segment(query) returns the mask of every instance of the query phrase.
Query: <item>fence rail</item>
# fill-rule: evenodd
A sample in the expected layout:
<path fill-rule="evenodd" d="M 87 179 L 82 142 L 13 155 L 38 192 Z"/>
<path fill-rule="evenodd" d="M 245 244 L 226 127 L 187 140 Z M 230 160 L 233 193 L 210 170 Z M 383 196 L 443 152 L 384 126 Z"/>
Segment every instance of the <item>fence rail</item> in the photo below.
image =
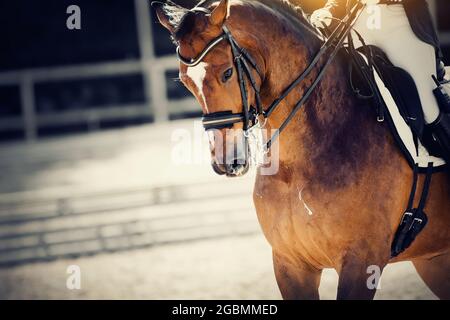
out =
<path fill-rule="evenodd" d="M 141 248 L 155 245 L 237 235 L 253 234 L 259 230 L 251 199 L 251 178 L 224 183 L 201 183 L 185 185 L 127 189 L 102 192 L 75 192 L 66 197 L 59 194 L 26 193 L 0 196 L 0 266 L 8 266 L 14 264 L 132 249 Z"/>
<path fill-rule="evenodd" d="M 181 101 L 169 100 L 166 85 L 166 71 L 178 69 L 178 63 L 175 56 L 167 56 L 159 57 L 155 54 L 153 42 L 153 23 L 149 14 L 148 1 L 144 0 L 134 0 L 136 16 L 136 25 L 140 50 L 140 60 L 113 61 L 89 64 L 72 65 L 61 67 L 35 68 L 3 72 L 0 73 L 0 86 L 15 85 L 19 86 L 20 92 L 21 115 L 0 119 L 0 130 L 24 130 L 27 141 L 32 142 L 38 138 L 38 129 L 43 126 L 64 125 L 75 122 L 80 123 L 87 123 L 90 128 L 96 128 L 97 123 L 103 120 L 135 118 L 151 116 L 154 121 L 161 122 L 169 120 L 170 112 L 176 110 L 180 112 L 190 112 L 196 110 L 196 104 L 193 98 L 182 99 Z M 100 108 L 103 110 L 82 110 L 75 112 L 76 117 L 71 117 L 72 112 L 56 112 L 52 114 L 41 115 L 36 112 L 35 85 L 40 82 L 75 79 L 84 79 L 94 77 L 124 75 L 142 73 L 144 80 L 144 91 L 146 102 L 138 108 L 132 105 L 112 106 Z"/>

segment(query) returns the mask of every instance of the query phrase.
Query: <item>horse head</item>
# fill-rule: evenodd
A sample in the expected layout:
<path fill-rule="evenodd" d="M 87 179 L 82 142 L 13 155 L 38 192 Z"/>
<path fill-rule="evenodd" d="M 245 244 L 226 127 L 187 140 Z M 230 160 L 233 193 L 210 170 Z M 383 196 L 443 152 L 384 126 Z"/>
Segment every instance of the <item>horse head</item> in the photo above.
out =
<path fill-rule="evenodd" d="M 209 135 L 213 169 L 219 174 L 230 176 L 241 176 L 249 170 L 249 148 L 246 137 L 249 129 L 259 123 L 259 119 L 266 118 L 268 130 L 280 128 L 286 114 L 301 97 L 304 88 L 285 95 L 282 99 L 278 99 L 289 84 L 293 82 L 301 71 L 307 68 L 309 60 L 320 44 L 318 37 L 297 9 L 284 1 L 243 1 L 221 0 L 204 7 L 197 6 L 192 9 L 187 9 L 170 2 L 166 3 L 155 2 L 152 4 L 156 11 L 160 23 L 170 32 L 177 47 L 177 52 L 180 63 L 180 79 L 197 99 L 203 111 L 203 124 Z M 274 113 L 263 106 L 271 106 L 276 99 L 280 107 Z"/>
<path fill-rule="evenodd" d="M 211 5 L 208 9 L 199 7 L 189 10 L 172 3 L 153 3 L 158 19 L 165 28 L 169 30 L 176 45 L 181 62 L 179 76 L 181 81 L 197 99 L 202 109 L 204 115 L 210 125 L 204 125 L 208 132 L 212 157 L 212 166 L 216 173 L 231 176 L 240 176 L 246 173 L 249 167 L 249 158 L 248 145 L 245 138 L 245 132 L 257 119 L 250 119 L 252 107 L 258 104 L 255 89 L 260 87 L 263 80 L 263 72 L 255 68 L 262 69 L 264 65 L 263 58 L 256 49 L 256 45 L 253 39 L 240 29 L 233 29 L 233 40 L 239 49 L 244 48 L 249 57 L 253 60 L 255 66 L 248 70 L 240 69 L 236 62 L 236 56 L 240 54 L 233 50 L 233 46 L 225 33 L 227 22 L 230 15 L 230 1 L 222 0 Z M 254 87 L 251 82 L 242 78 L 250 76 L 246 72 L 250 73 Z"/>

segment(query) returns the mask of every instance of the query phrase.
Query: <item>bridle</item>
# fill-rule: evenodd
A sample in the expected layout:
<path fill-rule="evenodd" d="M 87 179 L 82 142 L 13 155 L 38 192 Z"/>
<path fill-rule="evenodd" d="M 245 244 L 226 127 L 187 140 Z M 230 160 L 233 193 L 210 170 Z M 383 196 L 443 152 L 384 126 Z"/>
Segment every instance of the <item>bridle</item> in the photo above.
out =
<path fill-rule="evenodd" d="M 346 17 L 342 19 L 338 25 L 321 47 L 309 65 L 282 93 L 267 109 L 263 108 L 260 97 L 260 90 L 253 76 L 252 69 L 256 71 L 263 84 L 264 77 L 255 61 L 246 49 L 241 47 L 234 38 L 226 26 L 223 26 L 223 30 L 222 34 L 209 43 L 201 53 L 196 58 L 190 59 L 183 57 L 180 53 L 180 46 L 177 47 L 177 56 L 181 63 L 189 67 L 193 67 L 201 63 L 207 54 L 223 41 L 227 41 L 231 47 L 232 54 L 237 74 L 243 107 L 241 113 L 234 113 L 231 111 L 225 111 L 210 113 L 203 115 L 202 122 L 205 130 L 230 128 L 237 123 L 243 123 L 243 130 L 246 132 L 258 124 L 260 115 L 266 119 L 273 113 L 280 104 L 314 69 L 324 55 L 329 52 L 329 55 L 327 60 L 320 69 L 316 77 L 312 83 L 305 91 L 302 97 L 295 105 L 293 109 L 283 122 L 280 127 L 266 143 L 266 150 L 270 149 L 271 145 L 279 136 L 300 109 L 307 101 L 323 77 L 328 67 L 343 44 L 351 29 L 354 22 L 361 12 L 360 9 L 364 7 L 359 1 L 348 13 Z M 246 81 L 249 81 L 255 95 L 256 106 L 249 106 Z M 209 10 L 205 8 L 197 6 L 190 10 L 192 12 L 201 12 L 206 14 L 210 14 Z"/>
<path fill-rule="evenodd" d="M 211 42 L 200 54 L 196 59 L 185 59 L 180 53 L 180 48 L 177 46 L 177 56 L 182 63 L 189 67 L 193 67 L 199 64 L 209 52 L 213 49 L 220 43 L 225 40 L 230 44 L 235 65 L 237 72 L 238 79 L 243 105 L 243 111 L 240 113 L 233 113 L 229 111 L 210 113 L 204 115 L 202 120 L 205 130 L 216 129 L 230 128 L 236 123 L 243 123 L 243 130 L 246 131 L 258 121 L 258 115 L 263 113 L 259 92 L 260 92 L 251 70 L 250 66 L 256 71 L 262 80 L 263 76 L 258 66 L 255 61 L 251 56 L 244 48 L 240 47 L 228 29 L 224 25 L 222 34 Z M 255 93 L 256 101 L 256 107 L 248 106 L 248 95 L 246 83 L 246 76 L 249 81 Z"/>

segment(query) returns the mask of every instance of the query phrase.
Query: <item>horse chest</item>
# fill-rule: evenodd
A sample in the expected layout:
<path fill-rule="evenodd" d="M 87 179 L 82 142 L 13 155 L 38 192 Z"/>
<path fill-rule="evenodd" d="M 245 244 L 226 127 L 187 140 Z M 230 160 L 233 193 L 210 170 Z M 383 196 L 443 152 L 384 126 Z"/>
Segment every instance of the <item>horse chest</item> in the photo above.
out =
<path fill-rule="evenodd" d="M 318 207 L 312 199 L 310 194 L 301 185 L 295 186 L 287 184 L 269 182 L 265 181 L 257 181 L 254 193 L 254 201 L 259 221 L 266 238 L 274 249 L 291 248 L 297 244 L 303 251 L 311 242 L 311 236 L 320 232 L 318 226 L 319 222 L 322 218 L 322 208 Z"/>

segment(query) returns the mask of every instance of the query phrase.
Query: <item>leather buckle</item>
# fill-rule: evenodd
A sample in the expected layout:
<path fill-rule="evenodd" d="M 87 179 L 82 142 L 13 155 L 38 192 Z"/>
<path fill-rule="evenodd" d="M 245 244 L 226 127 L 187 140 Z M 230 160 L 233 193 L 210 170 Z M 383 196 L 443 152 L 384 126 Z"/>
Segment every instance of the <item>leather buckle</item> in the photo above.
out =
<path fill-rule="evenodd" d="M 409 230 L 413 229 L 414 225 L 415 227 L 416 222 L 420 224 L 418 225 L 422 225 L 423 221 L 423 219 L 415 217 L 412 222 L 409 228 Z"/>
<path fill-rule="evenodd" d="M 408 211 L 406 212 L 405 212 L 400 223 L 401 225 L 404 224 L 405 221 L 407 217 L 413 217 L 413 213 L 412 213 Z"/>

